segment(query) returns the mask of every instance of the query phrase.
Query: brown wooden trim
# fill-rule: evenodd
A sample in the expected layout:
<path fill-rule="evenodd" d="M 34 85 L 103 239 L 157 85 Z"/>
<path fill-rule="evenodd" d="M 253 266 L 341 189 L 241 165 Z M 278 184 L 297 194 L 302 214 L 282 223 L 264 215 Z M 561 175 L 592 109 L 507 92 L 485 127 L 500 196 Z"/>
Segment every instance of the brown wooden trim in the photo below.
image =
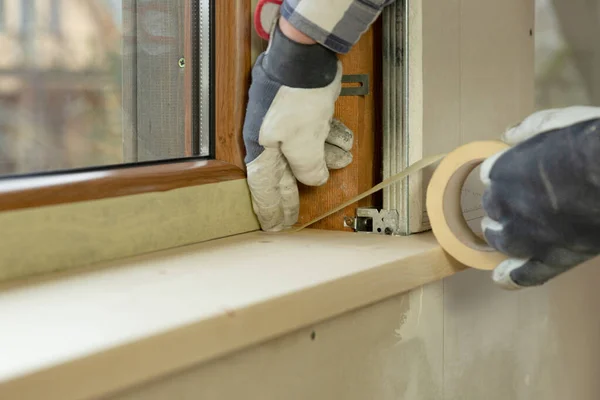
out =
<path fill-rule="evenodd" d="M 110 198 L 140 194 L 150 192 L 161 192 L 185 187 L 202 185 L 245 178 L 244 172 L 237 167 L 221 161 L 211 160 L 206 161 L 199 160 L 135 167 L 122 167 L 111 169 L 100 169 L 88 171 L 67 172 L 62 174 L 54 174 L 11 179 L 7 179 L 0 182 L 0 211 L 14 210 L 45 206 Z"/>
<path fill-rule="evenodd" d="M 252 17 L 250 0 L 220 0 L 216 2 L 215 41 L 215 82 L 216 86 L 215 95 L 216 159 L 224 161 L 244 169 L 245 165 L 243 160 L 245 152 L 242 134 L 250 78 L 251 64 L 251 41 Z"/>
<path fill-rule="evenodd" d="M 370 79 L 371 92 L 365 96 L 341 96 L 336 103 L 335 116 L 354 132 L 353 161 L 350 165 L 340 170 L 332 170 L 329 181 L 321 187 L 308 187 L 300 184 L 300 208 L 299 223 L 303 224 L 357 195 L 369 189 L 381 181 L 381 152 L 382 140 L 381 119 L 378 113 L 381 96 L 381 19 L 379 19 L 361 38 L 349 53 L 340 57 L 344 68 L 344 74 L 367 74 Z M 352 230 L 344 227 L 344 217 L 355 217 L 357 207 L 381 207 L 381 196 L 380 192 L 364 199 L 312 225 L 311 228 L 330 230 Z"/>

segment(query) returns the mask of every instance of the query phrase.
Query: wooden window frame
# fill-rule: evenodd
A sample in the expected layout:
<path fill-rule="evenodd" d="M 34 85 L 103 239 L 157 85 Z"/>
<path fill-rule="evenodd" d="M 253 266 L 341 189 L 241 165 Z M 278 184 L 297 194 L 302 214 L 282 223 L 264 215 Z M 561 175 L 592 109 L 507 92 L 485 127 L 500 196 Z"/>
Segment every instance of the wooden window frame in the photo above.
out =
<path fill-rule="evenodd" d="M 259 226 L 251 206 L 250 196 L 245 177 L 242 132 L 251 66 L 251 0 L 214 1 L 213 49 L 214 87 L 212 152 L 214 159 L 203 157 L 176 159 L 30 174 L 31 175 L 0 178 L 0 223 L 5 233 L 10 232 L 0 246 L 0 281 L 82 267 L 104 261 L 132 256 L 258 230 Z M 190 97 L 186 95 L 186 117 L 192 112 Z M 191 35 L 186 35 L 185 49 L 189 56 Z M 187 123 L 183 132 L 187 141 L 192 129 Z M 190 82 L 191 74 L 186 75 L 183 82 Z"/>
<path fill-rule="evenodd" d="M 29 176 L 0 179 L 0 224 L 13 234 L 0 245 L 0 281 L 59 270 L 84 267 L 95 263 L 142 254 L 253 231 L 261 229 L 252 209 L 249 190 L 245 179 L 244 146 L 242 134 L 252 63 L 252 0 L 247 0 L 214 1 L 213 116 L 212 159 L 200 158 L 176 159 L 34 174 Z M 300 185 L 302 215 L 299 222 L 305 222 L 339 203 L 372 187 L 380 179 L 378 148 L 379 120 L 374 112 L 380 96 L 379 48 L 380 24 L 376 23 L 350 53 L 341 57 L 346 74 L 366 73 L 372 76 L 372 91 L 366 96 L 344 97 L 338 100 L 335 114 L 355 132 L 354 161 L 350 167 L 332 172 L 328 185 L 314 188 Z M 378 206 L 380 196 L 376 194 L 311 226 L 316 229 L 352 231 L 343 225 L 344 217 L 354 215 L 356 208 Z M 191 155 L 193 128 L 188 118 L 181 134 L 185 136 L 186 156 Z M 184 58 L 191 59 L 192 29 L 188 25 L 184 41 Z M 191 95 L 186 93 L 184 111 L 187 117 L 193 113 Z M 186 69 L 184 80 L 186 87 L 193 87 L 193 75 Z M 131 210 L 141 209 L 143 216 Z M 73 247 L 73 237 L 78 235 Z"/>
<path fill-rule="evenodd" d="M 241 132 L 249 83 L 250 61 L 250 0 L 245 0 L 215 1 L 214 48 L 215 81 L 214 118 L 215 133 L 214 138 L 215 158 L 201 162 L 194 158 L 90 168 L 57 172 L 46 172 L 23 176 L 6 177 L 0 180 L 0 211 L 7 211 L 133 195 L 244 178 L 244 150 Z M 186 114 L 191 112 L 190 101 L 186 101 Z M 191 72 L 186 78 L 186 82 L 191 82 Z M 186 125 L 186 140 L 190 128 Z M 190 42 L 190 37 L 185 37 L 186 43 Z M 186 51 L 192 49 L 186 44 Z"/>

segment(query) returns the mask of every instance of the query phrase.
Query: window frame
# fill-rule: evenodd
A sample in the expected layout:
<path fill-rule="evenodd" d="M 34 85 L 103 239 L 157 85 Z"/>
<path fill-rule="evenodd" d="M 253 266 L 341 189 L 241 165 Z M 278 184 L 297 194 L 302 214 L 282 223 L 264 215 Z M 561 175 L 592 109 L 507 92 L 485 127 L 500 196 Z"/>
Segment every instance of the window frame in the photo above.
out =
<path fill-rule="evenodd" d="M 61 171 L 52 171 L 0 178 L 0 211 L 5 211 L 133 195 L 244 178 L 244 152 L 242 130 L 249 80 L 250 64 L 250 0 L 233 0 L 225 2 L 214 1 L 213 42 L 214 56 L 211 63 L 213 68 L 212 79 L 214 96 L 212 126 L 214 133 L 211 142 L 212 157 L 195 157 L 94 167 Z M 187 85 L 185 114 L 193 112 L 190 106 L 191 85 Z M 186 52 L 191 50 L 190 35 L 185 34 Z M 192 118 L 186 118 L 186 138 L 190 133 L 191 127 L 188 122 Z M 192 72 L 186 72 L 186 83 L 191 82 Z M 102 178 L 98 179 L 98 172 L 102 172 Z"/>
<path fill-rule="evenodd" d="M 98 263 L 259 230 L 259 226 L 252 208 L 243 159 L 245 153 L 242 134 L 251 65 L 251 0 L 213 1 L 213 82 L 212 125 L 214 134 L 211 138 L 213 158 L 195 157 L 48 172 L 0 178 L 0 224 L 10 235 L 0 246 L 0 281 L 64 270 L 83 268 Z M 186 103 L 185 114 L 194 111 Z M 191 132 L 186 123 L 185 134 Z"/>

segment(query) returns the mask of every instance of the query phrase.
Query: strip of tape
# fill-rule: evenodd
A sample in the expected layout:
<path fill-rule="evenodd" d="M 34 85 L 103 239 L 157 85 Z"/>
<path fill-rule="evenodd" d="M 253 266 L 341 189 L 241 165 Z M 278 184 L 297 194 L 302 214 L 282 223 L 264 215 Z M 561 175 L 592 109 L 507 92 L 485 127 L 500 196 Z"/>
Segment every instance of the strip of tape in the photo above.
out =
<path fill-rule="evenodd" d="M 439 154 L 433 156 L 427 157 L 420 160 L 411 165 L 401 172 L 391 176 L 372 188 L 350 199 L 338 206 L 325 213 L 302 225 L 281 231 L 283 233 L 293 233 L 298 232 L 335 213 L 384 188 L 401 181 L 413 174 L 443 159 L 447 154 Z"/>
<path fill-rule="evenodd" d="M 348 200 L 342 204 L 304 224 L 285 230 L 279 233 L 293 233 L 298 232 L 376 192 L 392 184 L 402 181 L 410 175 L 416 173 L 429 166 L 441 161 L 431 179 L 427 192 L 427 209 L 433 232 L 441 247 L 454 258 L 469 267 L 484 270 L 493 269 L 508 256 L 498 252 L 476 237 L 470 229 L 464 219 L 460 202 L 462 187 L 470 172 L 487 158 L 508 148 L 508 145 L 499 141 L 480 141 L 464 145 L 447 154 L 440 154 L 424 158 L 416 162 L 401 172 L 386 179 L 372 188 Z"/>

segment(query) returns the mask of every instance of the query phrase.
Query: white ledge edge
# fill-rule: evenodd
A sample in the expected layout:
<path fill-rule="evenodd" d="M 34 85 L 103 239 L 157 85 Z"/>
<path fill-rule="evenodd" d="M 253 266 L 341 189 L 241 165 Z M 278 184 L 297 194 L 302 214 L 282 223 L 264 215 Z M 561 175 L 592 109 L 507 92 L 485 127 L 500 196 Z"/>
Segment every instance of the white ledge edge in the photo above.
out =
<path fill-rule="evenodd" d="M 94 398 L 116 392 L 216 358 L 454 274 L 464 268 L 440 249 L 431 233 L 400 237 L 307 230 L 296 234 L 272 235 L 256 232 L 128 259 L 91 269 L 0 286 L 0 314 L 3 318 L 0 333 L 0 398 L 61 400 Z"/>

